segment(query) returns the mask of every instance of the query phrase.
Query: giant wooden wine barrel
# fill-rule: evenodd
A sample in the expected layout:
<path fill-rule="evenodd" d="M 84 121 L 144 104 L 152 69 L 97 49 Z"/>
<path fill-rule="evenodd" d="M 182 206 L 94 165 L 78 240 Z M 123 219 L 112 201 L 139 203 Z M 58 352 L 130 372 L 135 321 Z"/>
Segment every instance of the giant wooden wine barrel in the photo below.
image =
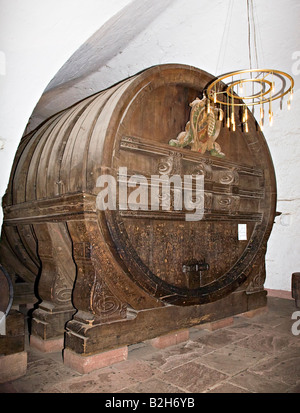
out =
<path fill-rule="evenodd" d="M 72 289 L 75 307 L 99 316 L 102 323 L 127 312 L 122 303 L 135 311 L 169 305 L 188 306 L 214 302 L 251 283 L 259 274 L 261 290 L 264 278 L 264 257 L 275 214 L 276 188 L 274 169 L 267 144 L 251 113 L 248 134 L 239 125 L 235 132 L 222 126 L 216 141 L 218 151 L 195 150 L 189 145 L 183 146 L 169 145 L 187 126 L 191 109 L 190 103 L 202 97 L 204 88 L 214 77 L 194 67 L 175 64 L 152 67 L 110 88 L 85 99 L 50 118 L 33 132 L 23 138 L 16 155 L 5 200 L 1 258 L 8 271 L 16 274 L 28 283 L 33 283 L 42 268 L 39 292 L 42 299 L 63 306 L 71 299 Z M 99 177 L 105 175 L 113 176 L 117 184 L 117 194 L 120 183 L 120 171 L 126 171 L 125 182 L 133 176 L 142 176 L 151 188 L 154 184 L 150 177 L 165 175 L 183 177 L 200 175 L 204 177 L 204 213 L 201 220 L 188 221 L 184 210 L 167 209 L 147 207 L 131 208 L 120 207 L 118 195 L 115 209 L 98 210 L 96 203 L 100 190 Z M 72 287 L 77 271 L 76 286 Z"/>

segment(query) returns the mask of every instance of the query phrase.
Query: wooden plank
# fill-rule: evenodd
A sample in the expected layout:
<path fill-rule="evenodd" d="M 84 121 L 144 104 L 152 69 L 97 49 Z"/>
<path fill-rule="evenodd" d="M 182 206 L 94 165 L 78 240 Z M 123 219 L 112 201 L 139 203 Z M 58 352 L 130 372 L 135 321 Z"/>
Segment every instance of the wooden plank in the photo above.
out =
<path fill-rule="evenodd" d="M 130 345 L 162 335 L 171 332 L 201 324 L 207 323 L 222 319 L 226 317 L 243 313 L 251 309 L 256 308 L 253 301 L 259 297 L 257 304 L 259 308 L 266 305 L 266 292 L 256 293 L 251 295 L 251 303 L 249 308 L 247 293 L 243 292 L 236 292 L 227 297 L 222 299 L 215 303 L 211 303 L 198 306 L 182 307 L 170 306 L 162 308 L 140 311 L 135 314 L 135 318 L 118 322 L 93 326 L 80 324 L 75 320 L 68 322 L 67 327 L 65 347 L 79 354 L 88 355 L 125 345 Z"/>
<path fill-rule="evenodd" d="M 7 355 L 16 353 L 24 351 L 25 343 L 25 332 L 24 315 L 19 312 L 15 310 L 11 310 L 9 314 L 7 315 L 6 320 L 6 335 L 0 335 L 0 355 Z"/>

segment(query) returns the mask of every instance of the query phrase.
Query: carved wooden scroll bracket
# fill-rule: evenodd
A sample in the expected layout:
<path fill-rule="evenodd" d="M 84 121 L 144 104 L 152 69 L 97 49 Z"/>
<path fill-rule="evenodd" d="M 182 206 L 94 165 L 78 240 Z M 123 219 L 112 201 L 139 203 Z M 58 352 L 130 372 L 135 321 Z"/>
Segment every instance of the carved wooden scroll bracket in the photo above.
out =
<path fill-rule="evenodd" d="M 100 268 L 94 256 L 95 243 L 93 241 L 93 231 L 89 231 L 88 224 L 84 221 L 71 221 L 68 225 L 73 243 L 73 256 L 77 269 L 77 273 L 76 282 L 73 295 L 74 299 L 74 305 L 78 311 L 73 318 L 87 324 L 99 324 L 124 319 L 126 318 L 127 310 L 127 305 L 118 298 L 111 290 L 101 275 L 103 272 L 103 268 Z"/>

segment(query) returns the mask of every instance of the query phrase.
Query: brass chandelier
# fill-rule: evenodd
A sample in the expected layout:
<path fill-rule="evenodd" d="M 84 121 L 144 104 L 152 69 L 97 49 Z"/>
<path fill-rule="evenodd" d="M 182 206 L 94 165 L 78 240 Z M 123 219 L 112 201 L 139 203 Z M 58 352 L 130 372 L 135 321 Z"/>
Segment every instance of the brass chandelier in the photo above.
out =
<path fill-rule="evenodd" d="M 252 69 L 250 40 L 251 32 L 250 22 L 252 17 L 253 24 L 254 26 L 253 5 L 253 0 L 247 0 L 248 34 L 250 69 L 234 71 L 221 76 L 208 85 L 206 90 L 207 100 L 207 112 L 210 113 L 215 107 L 219 107 L 219 120 L 223 120 L 225 112 L 226 120 L 226 125 L 234 131 L 236 130 L 236 119 L 235 108 L 239 106 L 242 110 L 241 117 L 244 132 L 249 132 L 248 123 L 248 106 L 253 107 L 259 105 L 259 124 L 261 131 L 267 117 L 271 127 L 273 123 L 273 116 L 272 103 L 276 100 L 288 95 L 287 104 L 287 108 L 290 109 L 293 96 L 294 80 L 290 75 L 282 71 L 271 69 Z M 265 115 L 264 104 L 268 104 L 268 114 Z M 254 27 L 254 43 L 256 52 L 256 36 Z M 275 80 L 280 82 L 280 87 L 275 86 Z"/>

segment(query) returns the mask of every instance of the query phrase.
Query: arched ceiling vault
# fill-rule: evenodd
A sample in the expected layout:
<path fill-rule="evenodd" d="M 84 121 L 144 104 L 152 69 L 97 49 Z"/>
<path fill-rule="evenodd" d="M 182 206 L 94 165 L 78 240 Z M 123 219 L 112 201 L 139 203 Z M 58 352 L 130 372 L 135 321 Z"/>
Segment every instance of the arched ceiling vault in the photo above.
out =
<path fill-rule="evenodd" d="M 101 27 L 83 44 L 78 49 L 61 68 L 48 85 L 36 106 L 32 114 L 26 129 L 25 133 L 29 132 L 39 125 L 40 123 L 53 114 L 98 91 L 91 88 L 87 79 L 91 75 L 97 72 L 107 65 L 109 61 L 122 52 L 127 45 L 175 1 L 173 0 L 160 0 L 158 3 L 151 0 L 134 0 L 126 6 L 110 19 Z"/>

